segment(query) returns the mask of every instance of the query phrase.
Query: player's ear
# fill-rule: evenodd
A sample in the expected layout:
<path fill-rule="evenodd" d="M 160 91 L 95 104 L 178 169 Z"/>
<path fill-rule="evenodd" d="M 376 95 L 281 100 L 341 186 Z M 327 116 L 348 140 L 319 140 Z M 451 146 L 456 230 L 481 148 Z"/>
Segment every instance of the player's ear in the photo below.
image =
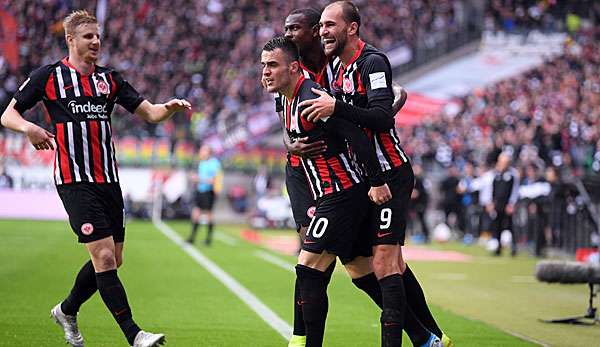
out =
<path fill-rule="evenodd" d="M 348 27 L 347 31 L 348 35 L 356 35 L 358 31 L 358 23 L 356 22 L 351 22 L 349 26 Z"/>
<path fill-rule="evenodd" d="M 300 68 L 299 63 L 297 60 L 295 60 L 290 63 L 290 69 L 292 73 L 294 73 L 298 72 Z"/>
<path fill-rule="evenodd" d="M 312 28 L 313 37 L 318 37 L 320 36 L 319 31 L 320 31 L 320 27 L 319 24 L 315 24 Z"/>

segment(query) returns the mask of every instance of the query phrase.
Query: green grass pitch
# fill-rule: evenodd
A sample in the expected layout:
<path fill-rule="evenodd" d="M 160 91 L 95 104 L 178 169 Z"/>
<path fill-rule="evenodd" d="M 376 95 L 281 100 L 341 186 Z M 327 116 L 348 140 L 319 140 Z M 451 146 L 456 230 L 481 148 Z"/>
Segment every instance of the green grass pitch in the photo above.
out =
<path fill-rule="evenodd" d="M 523 256 L 516 259 L 488 257 L 480 248 L 449 244 L 430 248 L 458 251 L 473 256 L 473 261 L 461 263 L 430 261 L 416 261 L 410 263 L 426 291 L 432 310 L 441 327 L 453 338 L 456 346 L 536 346 L 518 336 L 553 346 L 594 346 L 600 341 L 600 327 L 554 326 L 539 322 L 536 318 L 549 318 L 584 313 L 587 295 L 585 286 L 552 286 L 538 283 L 531 277 L 535 261 Z M 150 223 L 134 221 L 128 224 L 124 266 L 119 271 L 137 322 L 144 330 L 166 333 L 169 346 L 286 346 L 286 341 L 257 316 L 248 306 Z M 84 248 L 76 243 L 74 235 L 65 222 L 0 221 L 0 346 L 64 346 L 61 330 L 49 318 L 50 308 L 65 297 L 70 289 L 76 273 L 87 257 Z M 197 246 L 201 252 L 249 290 L 278 315 L 290 324 L 292 319 L 292 295 L 294 274 L 255 255 L 260 251 L 268 252 L 293 266 L 294 259 L 243 241 L 239 236 L 240 226 L 217 226 L 217 233 L 236 240 L 235 244 L 222 241 L 223 237 L 217 238 L 212 247 Z M 325 346 L 379 346 L 378 310 L 366 297 L 355 289 L 345 273 L 338 267 L 329 289 L 330 305 L 326 331 Z M 96 294 L 80 311 L 79 322 L 87 346 L 127 346 L 126 340 Z M 183 236 L 187 236 L 190 226 L 182 221 L 167 224 Z M 411 346 L 407 338 L 404 345 Z"/>

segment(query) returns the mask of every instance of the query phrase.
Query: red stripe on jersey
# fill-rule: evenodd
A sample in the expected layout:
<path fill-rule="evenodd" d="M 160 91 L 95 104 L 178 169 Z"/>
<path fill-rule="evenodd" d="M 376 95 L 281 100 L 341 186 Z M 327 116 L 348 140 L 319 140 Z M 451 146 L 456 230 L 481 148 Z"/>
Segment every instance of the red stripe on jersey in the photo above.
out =
<path fill-rule="evenodd" d="M 286 99 L 284 100 L 286 109 L 285 118 L 284 122 L 287 130 L 291 130 L 291 105 Z"/>
<path fill-rule="evenodd" d="M 384 146 L 384 148 L 387 154 L 390 158 L 394 167 L 400 166 L 403 162 L 400 158 L 399 154 L 397 152 L 393 142 L 392 143 L 391 135 L 387 133 L 380 133 L 379 136 Z"/>
<path fill-rule="evenodd" d="M 90 77 L 88 76 L 81 75 L 81 83 L 84 91 L 84 95 L 87 96 L 93 96 L 93 94 L 91 86 L 89 80 Z"/>
<path fill-rule="evenodd" d="M 67 151 L 64 133 L 65 131 L 64 127 L 64 123 L 56 123 L 56 136 L 58 144 L 60 167 L 61 173 L 63 177 L 63 182 L 64 184 L 73 182 L 71 178 L 69 156 Z"/>
<path fill-rule="evenodd" d="M 112 77 L 112 72 L 108 74 L 109 79 L 111 84 L 111 92 L 109 96 L 109 99 L 111 99 L 116 95 L 117 89 L 116 83 L 114 81 Z"/>
<path fill-rule="evenodd" d="M 104 183 L 104 178 L 102 172 L 103 172 L 102 163 L 100 144 L 99 137 L 99 129 L 97 121 L 89 121 L 90 128 L 91 140 L 92 147 L 93 167 L 93 175 L 96 182 L 100 183 Z"/>
<path fill-rule="evenodd" d="M 56 91 L 56 89 L 54 83 L 54 73 L 55 72 L 51 73 L 45 87 L 45 91 L 46 95 L 49 100 L 57 100 Z"/>
<path fill-rule="evenodd" d="M 327 163 L 323 157 L 320 158 L 315 160 L 315 162 L 322 184 L 321 184 L 324 189 L 323 192 L 324 194 L 328 194 L 333 192 L 333 189 L 331 179 L 329 172 L 329 168 L 327 164 Z"/>
<path fill-rule="evenodd" d="M 359 71 L 357 71 L 357 82 L 358 86 L 357 91 L 359 94 L 364 95 L 366 94 L 366 90 L 363 83 L 361 79 L 361 76 Z"/>
<path fill-rule="evenodd" d="M 333 170 L 333 171 L 340 181 L 344 189 L 348 189 L 349 188 L 353 185 L 352 182 L 346 173 L 340 162 L 337 157 L 332 157 L 327 161 Z"/>
<path fill-rule="evenodd" d="M 300 166 L 300 157 L 296 155 L 292 154 L 290 156 L 290 163 L 292 167 L 296 167 Z"/>

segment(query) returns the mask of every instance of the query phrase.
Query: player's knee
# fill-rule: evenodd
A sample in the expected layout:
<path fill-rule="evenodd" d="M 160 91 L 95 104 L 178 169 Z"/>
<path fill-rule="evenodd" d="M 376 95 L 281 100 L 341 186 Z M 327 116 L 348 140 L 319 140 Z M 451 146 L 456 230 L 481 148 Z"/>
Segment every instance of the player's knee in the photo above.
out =
<path fill-rule="evenodd" d="M 346 264 L 345 265 L 346 270 L 349 275 L 352 279 L 360 278 L 365 276 L 373 272 L 373 268 L 369 259 L 367 258 L 360 257 Z"/>
<path fill-rule="evenodd" d="M 95 262 L 100 268 L 95 270 L 98 272 L 98 270 L 103 271 L 111 270 L 117 268 L 117 262 L 115 256 L 114 251 L 108 248 L 105 248 L 98 251 L 94 254 Z"/>
<path fill-rule="evenodd" d="M 400 273 L 400 267 L 398 263 L 398 258 L 393 250 L 388 247 L 380 247 L 376 251 L 373 260 L 373 269 L 376 275 L 379 279 L 393 274 Z"/>

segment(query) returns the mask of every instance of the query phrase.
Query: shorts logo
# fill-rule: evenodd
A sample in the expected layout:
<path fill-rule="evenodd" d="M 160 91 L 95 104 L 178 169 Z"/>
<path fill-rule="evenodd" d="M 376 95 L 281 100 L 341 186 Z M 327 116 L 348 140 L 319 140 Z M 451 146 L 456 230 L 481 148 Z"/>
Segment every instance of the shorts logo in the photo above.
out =
<path fill-rule="evenodd" d="M 90 235 L 93 233 L 94 229 L 93 225 L 90 223 L 86 223 L 81 226 L 81 232 L 85 235 Z"/>
<path fill-rule="evenodd" d="M 108 94 L 108 86 L 106 82 L 102 80 L 101 80 L 97 82 L 96 87 L 100 94 Z"/>
<path fill-rule="evenodd" d="M 309 218 L 313 218 L 315 214 L 316 210 L 316 207 L 314 206 L 310 206 L 312 207 L 309 207 L 307 211 L 307 215 Z"/>
<path fill-rule="evenodd" d="M 383 232 L 378 232 L 377 235 L 378 238 L 382 238 L 391 234 L 392 234 L 392 232 L 382 233 Z"/>

